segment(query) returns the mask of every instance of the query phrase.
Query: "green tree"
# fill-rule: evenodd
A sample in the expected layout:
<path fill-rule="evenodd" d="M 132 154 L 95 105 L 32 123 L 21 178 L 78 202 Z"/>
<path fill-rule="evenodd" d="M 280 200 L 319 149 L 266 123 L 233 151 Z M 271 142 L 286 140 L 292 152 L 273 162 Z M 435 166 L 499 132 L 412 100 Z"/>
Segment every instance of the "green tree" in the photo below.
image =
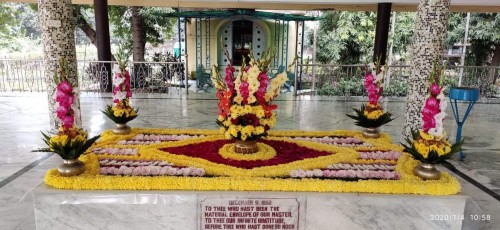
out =
<path fill-rule="evenodd" d="M 317 41 L 317 58 L 319 62 L 326 63 L 357 64 L 372 61 L 376 24 L 376 12 L 345 12 L 328 11 L 323 13 L 320 23 Z M 395 33 L 389 36 L 390 39 L 389 44 L 394 40 L 393 52 L 405 57 L 412 41 L 414 27 L 415 13 L 411 12 L 397 12 L 396 17 Z M 309 39 L 312 45 L 312 35 Z"/>
<path fill-rule="evenodd" d="M 470 19 L 469 36 L 469 41 L 470 45 L 467 49 L 466 60 L 466 65 L 474 65 L 481 66 L 485 65 L 500 66 L 500 14 L 496 13 L 471 13 Z M 465 30 L 466 18 L 466 13 L 451 13 L 449 19 L 448 31 L 446 43 L 449 49 L 456 43 L 463 43 Z"/>
<path fill-rule="evenodd" d="M 15 28 L 18 22 L 17 21 L 17 16 L 18 12 L 14 8 L 12 3 L 0 3 L 0 47 L 3 47 L 10 48 L 12 42 L 15 38 L 16 33 Z"/>
<path fill-rule="evenodd" d="M 174 33 L 173 30 L 176 20 L 175 18 L 167 17 L 167 14 L 173 12 L 173 10 L 169 8 L 153 7 L 140 7 L 134 6 L 130 7 L 120 6 L 113 6 L 109 8 L 110 23 L 114 25 L 113 34 L 127 43 L 132 46 L 134 61 L 144 61 L 145 50 L 145 46 L 147 42 L 154 46 L 161 44 L 167 39 L 171 38 Z"/>

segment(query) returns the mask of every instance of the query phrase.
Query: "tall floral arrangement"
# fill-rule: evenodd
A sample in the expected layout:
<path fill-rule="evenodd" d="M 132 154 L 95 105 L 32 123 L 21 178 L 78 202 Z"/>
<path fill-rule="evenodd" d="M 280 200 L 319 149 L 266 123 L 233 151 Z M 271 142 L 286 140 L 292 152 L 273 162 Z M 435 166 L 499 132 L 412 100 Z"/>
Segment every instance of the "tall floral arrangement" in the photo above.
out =
<path fill-rule="evenodd" d="M 385 112 L 379 101 L 382 96 L 384 85 L 384 78 L 387 68 L 378 63 L 374 64 L 370 64 L 369 68 L 367 67 L 365 72 L 364 81 L 364 87 L 367 93 L 368 99 L 369 100 L 367 104 L 361 106 L 361 109 L 353 109 L 356 113 L 356 115 L 351 115 L 347 114 L 347 116 L 355 120 L 356 120 L 355 124 L 362 127 L 367 128 L 376 128 L 381 126 L 393 120 L 391 113 Z"/>
<path fill-rule="evenodd" d="M 56 72 L 54 75 L 54 81 L 57 85 L 55 97 L 57 104 L 56 113 L 57 117 L 61 122 L 57 135 L 51 136 L 42 132 L 44 142 L 47 144 L 48 148 L 44 148 L 33 151 L 38 152 L 53 152 L 61 156 L 63 159 L 68 160 L 77 159 L 82 154 L 100 137 L 99 135 L 87 140 L 88 134 L 84 129 L 79 128 L 74 124 L 75 118 L 75 112 L 73 108 L 75 97 L 75 93 L 74 86 L 69 82 L 67 77 L 68 65 L 64 59 L 61 58 L 59 74 Z"/>
<path fill-rule="evenodd" d="M 138 112 L 135 108 L 130 105 L 130 99 L 132 96 L 130 80 L 130 74 L 126 67 L 128 63 L 128 59 L 130 55 L 130 51 L 125 51 L 124 47 L 119 47 L 118 51 L 116 55 L 118 66 L 115 70 L 113 94 L 113 106 L 107 105 L 106 109 L 103 112 L 106 116 L 118 124 L 125 124 L 130 121 L 134 119 L 138 116 Z"/>
<path fill-rule="evenodd" d="M 212 80 L 217 91 L 216 95 L 219 100 L 218 107 L 218 115 L 217 124 L 221 127 L 221 131 L 227 139 L 246 140 L 256 140 L 261 137 L 266 135 L 268 130 L 275 126 L 276 118 L 275 111 L 278 106 L 272 103 L 275 98 L 279 95 L 281 86 L 288 80 L 287 73 L 291 70 L 293 63 L 289 65 L 287 70 L 278 74 L 272 79 L 268 74 L 269 66 L 274 56 L 274 51 L 265 51 L 257 61 L 250 52 L 250 58 L 248 66 L 244 62 L 237 73 L 234 66 L 228 64 L 225 69 L 225 77 L 221 76 L 217 66 L 214 66 Z M 224 50 L 225 55 L 229 57 L 227 50 Z"/>
<path fill-rule="evenodd" d="M 406 139 L 407 145 L 402 145 L 405 147 L 406 151 L 413 155 L 414 158 L 424 163 L 441 163 L 452 155 L 460 150 L 463 140 L 453 145 L 448 142 L 445 137 L 446 133 L 443 126 L 443 122 L 446 115 L 445 111 L 447 106 L 444 94 L 444 88 L 443 84 L 444 78 L 444 72 L 441 67 L 439 68 L 435 63 L 430 78 L 428 94 L 422 109 L 421 116 L 422 128 L 418 131 L 412 131 L 412 139 Z"/>

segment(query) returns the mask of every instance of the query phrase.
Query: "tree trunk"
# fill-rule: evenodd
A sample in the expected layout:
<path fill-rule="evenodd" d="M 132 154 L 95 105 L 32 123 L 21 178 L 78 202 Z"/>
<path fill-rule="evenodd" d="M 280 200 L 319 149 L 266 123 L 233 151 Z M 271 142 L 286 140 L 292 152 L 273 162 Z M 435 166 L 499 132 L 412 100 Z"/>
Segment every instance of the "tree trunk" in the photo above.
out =
<path fill-rule="evenodd" d="M 142 7 L 134 6 L 131 7 L 132 13 L 132 21 L 133 51 L 133 60 L 136 61 L 144 61 L 145 47 L 146 41 L 145 32 L 143 29 L 143 21 L 142 17 L 139 12 Z"/>
<path fill-rule="evenodd" d="M 77 20 L 77 25 L 85 34 L 91 42 L 93 45 L 97 47 L 97 40 L 96 31 L 92 27 L 85 19 L 81 13 L 79 8 L 75 8 L 74 13 L 75 16 Z M 111 55 L 111 61 L 116 61 L 114 55 Z"/>
<path fill-rule="evenodd" d="M 499 67 L 500 65 L 500 44 L 497 44 L 495 47 L 495 51 L 494 51 L 492 59 L 491 64 L 490 66 L 495 67 Z M 489 79 L 491 83 L 492 84 L 496 84 L 497 78 L 498 78 L 500 73 L 496 73 L 498 72 L 498 69 L 496 68 L 490 68 L 489 73 Z"/>

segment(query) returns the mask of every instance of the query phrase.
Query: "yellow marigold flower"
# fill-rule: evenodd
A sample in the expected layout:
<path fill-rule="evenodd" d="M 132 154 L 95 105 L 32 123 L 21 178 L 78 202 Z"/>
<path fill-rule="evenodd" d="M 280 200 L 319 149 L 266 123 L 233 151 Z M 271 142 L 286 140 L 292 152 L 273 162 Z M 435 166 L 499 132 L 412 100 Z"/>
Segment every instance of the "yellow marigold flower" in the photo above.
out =
<path fill-rule="evenodd" d="M 228 130 L 226 131 L 225 131 L 224 135 L 226 139 L 231 139 L 232 138 L 231 135 L 230 131 Z"/>
<path fill-rule="evenodd" d="M 249 105 L 245 105 L 243 109 L 244 114 L 247 114 L 252 113 L 253 108 L 251 108 L 253 107 Z"/>
<path fill-rule="evenodd" d="M 51 136 L 50 143 L 61 145 L 66 145 L 68 141 L 69 137 L 66 135 L 56 135 L 52 137 Z"/>
<path fill-rule="evenodd" d="M 251 135 L 254 130 L 254 127 L 250 125 L 248 125 L 244 127 L 241 131 L 241 133 L 247 135 Z"/>
<path fill-rule="evenodd" d="M 239 103 L 237 104 L 241 104 L 243 100 L 242 96 L 238 93 L 239 94 L 234 97 L 234 102 Z"/>
<path fill-rule="evenodd" d="M 447 154 L 451 152 L 451 147 L 449 146 L 444 146 L 443 150 L 444 152 L 443 156 L 444 155 Z"/>
<path fill-rule="evenodd" d="M 381 110 L 377 110 L 373 111 L 369 113 L 368 112 L 367 118 L 372 120 L 376 120 L 377 119 L 381 116 L 383 115 L 383 111 Z"/>
<path fill-rule="evenodd" d="M 218 121 L 222 121 L 220 122 L 224 121 L 224 117 L 221 115 L 218 116 Z"/>
<path fill-rule="evenodd" d="M 229 131 L 232 136 L 237 137 L 238 135 L 238 131 L 234 125 L 233 125 L 229 127 Z"/>
<path fill-rule="evenodd" d="M 226 128 L 222 127 L 219 129 L 219 131 L 221 134 L 225 134 Z"/>
<path fill-rule="evenodd" d="M 245 141 L 248 137 L 246 134 L 243 133 L 242 132 L 240 136 L 241 140 Z"/>
<path fill-rule="evenodd" d="M 434 136 L 423 131 L 424 130 L 419 130 L 420 136 L 425 140 L 434 140 Z"/>
<path fill-rule="evenodd" d="M 230 120 L 227 120 L 223 122 L 223 125 L 227 127 L 233 124 L 231 122 Z"/>
<path fill-rule="evenodd" d="M 264 133 L 265 129 L 264 131 L 264 127 L 260 126 L 257 126 L 254 131 L 254 132 L 256 135 L 260 135 L 260 134 Z"/>

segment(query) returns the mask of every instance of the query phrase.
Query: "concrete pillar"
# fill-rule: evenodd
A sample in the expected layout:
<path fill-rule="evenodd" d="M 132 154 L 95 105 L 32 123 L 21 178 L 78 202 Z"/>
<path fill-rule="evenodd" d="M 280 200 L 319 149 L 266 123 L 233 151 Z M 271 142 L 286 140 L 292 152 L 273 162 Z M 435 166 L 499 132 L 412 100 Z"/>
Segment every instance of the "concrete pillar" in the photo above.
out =
<path fill-rule="evenodd" d="M 58 71 L 60 58 L 66 59 L 69 65 L 68 74 L 68 81 L 78 87 L 77 66 L 75 45 L 73 7 L 70 0 L 39 0 L 38 6 L 40 26 L 42 33 L 42 38 L 44 65 L 44 72 L 47 85 L 47 90 L 49 105 L 50 127 L 51 131 L 55 131 L 59 128 L 60 122 L 55 113 L 57 107 L 57 103 L 54 98 L 56 90 L 56 86 L 53 80 L 54 72 Z M 81 121 L 79 95 L 76 93 L 73 108 L 75 112 L 75 124 L 81 127 Z"/>
<path fill-rule="evenodd" d="M 447 29 L 450 0 L 420 0 L 417 11 L 412 50 L 411 75 L 408 80 L 408 91 L 405 120 L 405 125 L 403 135 L 410 136 L 412 129 L 420 129 L 421 125 L 421 111 L 425 98 L 427 94 L 429 78 L 431 73 L 434 61 L 442 56 Z"/>

